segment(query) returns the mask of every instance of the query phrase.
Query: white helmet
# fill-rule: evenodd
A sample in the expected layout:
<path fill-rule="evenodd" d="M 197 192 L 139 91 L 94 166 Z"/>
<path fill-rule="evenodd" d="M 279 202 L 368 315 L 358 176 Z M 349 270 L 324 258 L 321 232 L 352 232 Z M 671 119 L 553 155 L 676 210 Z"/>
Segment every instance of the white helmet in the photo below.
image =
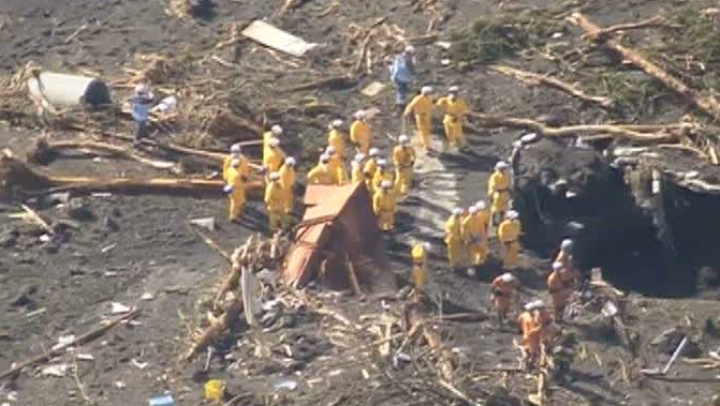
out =
<path fill-rule="evenodd" d="M 515 278 L 511 273 L 507 272 L 503 274 L 500 277 L 503 282 L 508 283 L 509 283 L 516 279 Z"/>
<path fill-rule="evenodd" d="M 390 189 L 392 186 L 392 182 L 388 180 L 385 180 L 381 182 L 381 188 L 384 189 Z"/>
<path fill-rule="evenodd" d="M 469 214 L 473 215 L 477 213 L 478 212 L 478 208 L 475 206 L 470 206 L 468 210 Z"/>
<path fill-rule="evenodd" d="M 335 129 L 338 128 L 343 125 L 343 121 L 338 119 L 335 120 L 333 120 L 329 125 L 330 130 L 331 129 Z"/>
<path fill-rule="evenodd" d="M 519 217 L 519 213 L 517 211 L 511 210 L 509 211 L 508 211 L 506 215 L 508 219 L 509 219 L 513 220 L 518 218 Z"/>
<path fill-rule="evenodd" d="M 320 157 L 320 162 L 323 163 L 328 163 L 330 159 L 330 156 L 326 154 L 322 154 Z"/>
<path fill-rule="evenodd" d="M 401 135 L 398 137 L 398 141 L 400 145 L 407 145 L 409 142 L 409 137 L 406 135 Z"/>
<path fill-rule="evenodd" d="M 233 159 L 231 162 L 231 167 L 235 168 L 239 166 L 240 164 L 240 159 Z"/>
<path fill-rule="evenodd" d="M 388 164 L 387 160 L 383 159 L 379 159 L 377 162 L 377 166 L 382 167 L 386 167 Z"/>
<path fill-rule="evenodd" d="M 233 154 L 240 154 L 241 152 L 241 146 L 238 144 L 232 144 L 230 148 L 230 153 Z"/>
<path fill-rule="evenodd" d="M 458 216 L 463 214 L 463 209 L 459 208 L 454 208 L 452 212 L 453 215 Z"/>
<path fill-rule="evenodd" d="M 568 250 L 573 247 L 574 242 L 570 239 L 564 239 L 561 243 L 561 249 L 564 251 Z"/>
<path fill-rule="evenodd" d="M 290 166 L 294 166 L 296 165 L 296 161 L 294 157 L 287 157 L 285 160 L 285 164 L 289 165 Z"/>
<path fill-rule="evenodd" d="M 272 147 L 278 147 L 280 144 L 280 140 L 276 138 L 272 138 L 269 143 L 269 146 Z"/>
<path fill-rule="evenodd" d="M 421 94 L 426 95 L 431 94 L 433 90 L 432 87 L 428 86 L 423 86 L 421 89 Z"/>
<path fill-rule="evenodd" d="M 275 134 L 277 136 L 281 135 L 283 132 L 283 130 L 281 126 L 277 125 L 273 125 L 271 128 L 271 132 Z"/>
<path fill-rule="evenodd" d="M 366 157 L 365 154 L 361 153 L 358 153 L 354 156 L 353 161 L 359 163 L 365 160 Z"/>
<path fill-rule="evenodd" d="M 414 54 L 416 50 L 414 46 L 412 45 L 408 45 L 405 49 L 405 53 L 412 54 Z"/>
<path fill-rule="evenodd" d="M 561 262 L 557 262 L 557 261 L 552 264 L 552 268 L 554 271 L 558 271 L 562 269 L 563 268 L 563 264 Z"/>
<path fill-rule="evenodd" d="M 460 90 L 459 86 L 451 86 L 448 92 L 452 94 L 455 94 L 459 92 Z"/>
<path fill-rule="evenodd" d="M 487 207 L 487 205 L 485 201 L 483 200 L 479 200 L 475 205 L 475 207 L 479 210 L 485 210 Z"/>
<path fill-rule="evenodd" d="M 328 146 L 325 151 L 326 154 L 328 155 L 332 155 L 336 153 L 336 150 L 334 146 Z"/>
<path fill-rule="evenodd" d="M 378 155 L 379 155 L 380 152 L 378 148 L 370 148 L 369 151 L 369 155 L 370 157 L 374 157 Z"/>
<path fill-rule="evenodd" d="M 273 172 L 269 174 L 269 179 L 272 181 L 276 181 L 280 179 L 280 175 L 276 172 Z"/>
<path fill-rule="evenodd" d="M 363 110 L 358 110 L 354 115 L 355 118 L 359 120 L 365 119 L 367 117 L 367 113 Z"/>
<path fill-rule="evenodd" d="M 134 90 L 135 94 L 140 95 L 144 95 L 148 93 L 149 91 L 149 86 L 145 83 L 141 83 L 136 86 Z"/>
<path fill-rule="evenodd" d="M 431 244 L 428 242 L 424 242 L 422 245 L 425 250 L 428 251 L 431 249 Z"/>
<path fill-rule="evenodd" d="M 508 164 L 507 163 L 503 161 L 500 161 L 496 163 L 495 168 L 497 170 L 504 170 L 508 168 Z"/>

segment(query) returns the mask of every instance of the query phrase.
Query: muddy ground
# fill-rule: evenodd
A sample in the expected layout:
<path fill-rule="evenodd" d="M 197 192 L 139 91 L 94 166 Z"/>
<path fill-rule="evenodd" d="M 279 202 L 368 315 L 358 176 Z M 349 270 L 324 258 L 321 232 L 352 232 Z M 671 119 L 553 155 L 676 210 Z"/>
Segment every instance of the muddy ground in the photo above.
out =
<path fill-rule="evenodd" d="M 225 343 L 204 372 L 205 356 L 193 363 L 178 377 L 172 374 L 177 356 L 188 346 L 188 333 L 203 317 L 200 303 L 211 295 L 227 265 L 190 230 L 189 219 L 214 216 L 218 227 L 211 234 L 225 250 L 232 250 L 254 232 L 266 233 L 263 205 L 253 200 L 240 226 L 225 222 L 226 203 L 222 197 L 110 196 L 78 197 L 89 214 L 65 232 L 61 241 L 41 242 L 42 230 L 6 216 L 19 211 L 18 201 L 0 205 L 0 370 L 51 348 L 60 336 L 85 332 L 110 315 L 112 301 L 142 308 L 138 326 L 122 325 L 78 351 L 92 355 L 95 361 L 78 361 L 78 380 L 69 370 L 64 377 L 41 376 L 42 367 L 29 369 L 13 380 L 0 382 L 0 403 L 28 406 L 74 405 L 84 403 L 77 380 L 93 404 L 115 405 L 144 404 L 152 396 L 172 388 L 179 405 L 201 404 L 203 383 L 209 378 L 225 379 L 233 392 L 248 395 L 238 404 L 377 405 L 422 404 L 466 404 L 446 393 L 433 397 L 418 389 L 429 376 L 424 366 L 395 367 L 371 354 L 347 355 L 347 349 L 331 344 L 321 331 L 329 322 L 303 309 L 293 312 L 294 324 L 274 332 L 236 333 L 237 345 Z M 326 122 L 335 117 L 347 117 L 358 108 L 376 106 L 382 111 L 373 121 L 377 139 L 387 147 L 386 134 L 395 134 L 401 129 L 389 89 L 375 99 L 366 99 L 358 90 L 374 80 L 388 82 L 384 66 L 377 66 L 353 88 L 296 92 L 281 91 L 286 87 L 345 71 L 355 60 L 354 49 L 342 34 L 350 23 L 366 25 L 384 16 L 411 35 L 423 34 L 435 13 L 414 10 L 410 2 L 340 2 L 313 0 L 271 22 L 309 41 L 326 44 L 311 62 L 276 56 L 249 42 L 241 42 L 236 49 L 212 50 L 216 43 L 227 38 L 229 23 L 271 17 L 282 1 L 221 1 L 210 20 L 179 20 L 166 14 L 164 1 L 93 1 L 5 0 L 0 3 L 0 68 L 7 74 L 31 59 L 48 69 L 75 71 L 85 69 L 109 77 L 119 77 L 136 52 L 202 57 L 217 53 L 234 67 L 208 66 L 206 74 L 221 71 L 254 111 L 316 99 L 332 105 L 331 114 L 314 115 L 290 114 L 280 120 L 306 147 L 294 151 L 305 167 L 314 156 Z M 660 333 L 676 325 L 690 333 L 702 354 L 719 347 L 717 302 L 684 298 L 661 300 L 632 293 L 626 301 L 626 320 L 638 345 L 633 355 L 618 339 L 608 339 L 579 322 L 573 328 L 581 343 L 571 382 L 553 388 L 550 404 L 635 405 L 706 404 L 719 387 L 714 373 L 682 362 L 663 380 L 642 377 L 638 370 L 662 365 L 670 355 L 649 343 Z M 493 130 L 469 135 L 471 150 L 465 154 L 421 157 L 417 189 L 401 209 L 398 232 L 387 239 L 394 272 L 403 280 L 409 276 L 407 245 L 412 238 L 432 241 L 431 292 L 466 312 L 487 313 L 489 302 L 488 280 L 500 272 L 496 257 L 475 281 L 444 269 L 440 227 L 451 208 L 484 198 L 486 181 L 496 160 L 507 156 L 519 131 Z M 571 123 L 602 121 L 629 114 L 624 112 L 610 114 L 583 105 L 565 95 L 540 88 L 529 89 L 510 78 L 489 73 L 481 66 L 459 69 L 441 64 L 441 48 L 431 44 L 419 47 L 419 80 L 440 89 L 460 84 L 475 110 L 524 117 L 558 114 Z M 483 370 L 495 366 L 514 367 L 518 351 L 509 344 L 516 335 L 512 327 L 499 331 L 491 321 L 443 323 L 439 327 L 445 343 L 461 357 L 462 388 L 474 398 L 497 404 L 519 404 L 535 384 L 522 374 Z M 504 2 L 449 0 L 435 2 L 441 6 L 443 40 L 479 17 L 524 10 L 581 8 L 601 25 L 637 20 L 684 6 L 683 2 L 645 1 L 557 2 L 534 0 Z M 109 176 L 168 176 L 132 163 L 102 157 L 90 160 L 66 156 L 44 169 L 52 173 Z M 299 362 L 287 362 L 289 357 L 263 356 L 257 348 L 310 341 L 315 353 Z M 519 275 L 529 287 L 540 288 L 550 260 L 527 251 Z M 0 144 L 22 154 L 41 129 L 2 126 Z M 351 317 L 380 312 L 380 304 L 370 299 L 358 305 L 355 299 L 327 294 L 325 300 Z M 27 202 L 53 223 L 68 217 L 67 203 L 51 204 L 39 198 Z M 676 120 L 688 111 L 668 103 L 641 117 L 647 122 Z M 553 65 L 536 54 L 524 54 L 509 60 L 528 70 L 544 71 Z M 571 49 L 581 44 L 578 30 L 565 25 L 556 47 Z M 278 395 L 272 385 L 289 376 L 298 382 L 298 389 Z M 590 77 L 591 67 L 569 76 L 581 81 Z M 67 40 L 83 23 L 89 27 L 73 39 Z M 67 354 L 51 364 L 72 363 Z M 118 124 L 118 132 L 128 132 L 129 122 Z M 54 132 L 53 138 L 72 137 L 76 134 Z M 144 293 L 152 294 L 153 300 L 140 300 Z M 416 382 L 413 387 L 394 382 Z M 203 168 L 206 175 L 216 168 Z"/>

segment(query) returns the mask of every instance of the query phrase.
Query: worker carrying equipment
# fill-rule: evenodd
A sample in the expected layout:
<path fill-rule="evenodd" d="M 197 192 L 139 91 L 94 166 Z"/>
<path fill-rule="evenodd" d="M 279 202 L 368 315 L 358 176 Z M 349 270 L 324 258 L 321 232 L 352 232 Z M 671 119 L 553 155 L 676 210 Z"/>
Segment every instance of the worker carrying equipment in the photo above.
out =
<path fill-rule="evenodd" d="M 444 113 L 443 123 L 446 137 L 445 141 L 443 142 L 444 150 L 447 150 L 447 146 L 454 147 L 461 149 L 466 146 L 466 142 L 463 130 L 463 123 L 467 114 L 469 109 L 464 99 L 458 97 L 459 89 L 456 85 L 449 89 L 448 95 L 439 99 L 436 104 Z"/>
<path fill-rule="evenodd" d="M 394 227 L 395 215 L 397 208 L 395 195 L 392 190 L 392 182 L 385 180 L 381 182 L 379 187 L 373 198 L 373 208 L 374 212 L 378 218 L 379 226 L 382 231 L 391 231 Z"/>
<path fill-rule="evenodd" d="M 505 273 L 493 279 L 492 286 L 492 296 L 493 306 L 497 313 L 497 319 L 499 324 L 502 324 L 506 317 L 510 307 L 513 302 L 514 293 L 520 286 L 519 281 L 510 273 Z"/>
<path fill-rule="evenodd" d="M 457 269 L 461 264 L 462 249 L 463 245 L 462 224 L 463 209 L 457 208 L 453 210 L 451 215 L 445 224 L 445 244 L 446 242 L 448 260 L 449 264 L 452 269 Z"/>
<path fill-rule="evenodd" d="M 370 148 L 369 153 L 369 157 L 366 162 L 363 170 L 366 182 L 367 189 L 371 195 L 374 195 L 375 190 L 373 185 L 374 175 L 378 168 L 377 161 L 378 163 L 380 153 L 379 149 L 375 148 Z"/>
<path fill-rule="evenodd" d="M 263 163 L 271 152 L 271 148 L 270 144 L 272 139 L 280 139 L 280 137 L 283 133 L 283 129 L 278 125 L 273 125 L 270 130 L 271 131 L 266 131 L 263 135 Z"/>
<path fill-rule="evenodd" d="M 431 134 L 433 103 L 431 99 L 432 88 L 428 86 L 422 87 L 422 89 L 420 94 L 414 97 L 412 101 L 407 106 L 404 112 L 404 117 L 406 118 L 413 114 L 415 115 L 416 128 L 418 137 L 426 151 L 431 149 Z"/>
<path fill-rule="evenodd" d="M 519 259 L 519 254 L 521 247 L 519 239 L 522 232 L 522 228 L 519 219 L 519 214 L 515 211 L 512 210 L 507 212 L 506 219 L 498 226 L 498 238 L 504 247 L 503 258 L 503 269 L 510 270 L 517 266 Z"/>
<path fill-rule="evenodd" d="M 489 245 L 487 235 L 481 218 L 477 216 L 478 210 L 477 206 L 473 206 L 468 209 L 468 213 L 462 221 L 461 227 L 466 250 L 470 260 L 471 267 L 478 267 L 485 263 L 489 249 Z M 469 273 L 472 277 L 476 272 L 472 268 Z"/>
<path fill-rule="evenodd" d="M 391 73 L 391 81 L 396 85 L 396 102 L 399 107 L 403 108 L 407 103 L 415 73 L 414 64 L 415 47 L 408 45 L 403 52 L 395 56 L 392 65 L 390 69 Z"/>
<path fill-rule="evenodd" d="M 296 160 L 292 157 L 287 157 L 284 164 L 281 168 L 278 173 L 280 177 L 279 181 L 282 188 L 286 195 L 285 203 L 286 203 L 285 211 L 286 219 L 285 224 L 289 225 L 294 205 L 294 191 L 296 180 L 296 173 L 295 169 L 296 165 Z"/>
<path fill-rule="evenodd" d="M 416 243 L 411 250 L 411 256 L 413 265 L 412 272 L 412 277 L 415 289 L 418 294 L 425 294 L 427 283 L 427 255 L 430 249 L 430 243 Z"/>
<path fill-rule="evenodd" d="M 324 154 L 319 157 L 319 163 L 308 172 L 307 179 L 308 184 L 325 185 L 333 185 L 337 183 L 335 183 L 336 175 L 332 173 L 328 165 L 330 158 L 328 155 Z"/>
<path fill-rule="evenodd" d="M 510 201 L 510 191 L 512 178 L 508 170 L 508 164 L 503 161 L 499 161 L 495 166 L 495 171 L 491 176 L 488 183 L 488 196 L 491 200 L 491 213 L 494 226 L 497 226 L 502 220 L 509 207 Z"/>
<path fill-rule="evenodd" d="M 243 178 L 243 182 L 248 180 L 250 172 L 250 168 L 248 159 L 242 154 L 241 146 L 238 144 L 233 144 L 230 149 L 230 152 L 228 156 L 226 156 L 223 162 L 222 175 L 223 180 L 228 184 L 228 176 L 231 165 L 233 160 L 239 160 L 238 168 L 237 169 L 240 173 Z"/>
<path fill-rule="evenodd" d="M 246 200 L 245 189 L 245 180 L 241 172 L 242 166 L 240 159 L 233 159 L 227 172 L 226 184 L 223 191 L 228 197 L 229 201 L 229 214 L 228 219 L 233 222 L 238 220 L 244 208 Z"/>
<path fill-rule="evenodd" d="M 365 182 L 364 168 L 365 162 L 365 155 L 361 153 L 357 153 L 354 158 L 351 164 L 351 180 L 353 183 L 360 182 Z"/>
<path fill-rule="evenodd" d="M 325 155 L 329 157 L 328 167 L 330 171 L 334 178 L 334 183 L 338 185 L 346 184 L 348 178 L 347 175 L 344 162 L 338 153 L 334 146 L 328 146 L 325 151 Z"/>
<path fill-rule="evenodd" d="M 372 187 L 376 194 L 378 190 L 380 190 L 382 182 L 390 182 L 391 186 L 394 184 L 393 179 L 393 175 L 387 161 L 383 159 L 379 159 L 377 162 L 377 168 L 374 174 L 372 182 Z"/>
<path fill-rule="evenodd" d="M 372 144 L 370 125 L 367 122 L 367 112 L 360 110 L 354 114 L 355 121 L 352 124 L 350 130 L 350 139 L 355 145 L 358 151 L 363 154 L 367 155 Z"/>
<path fill-rule="evenodd" d="M 276 231 L 284 227 L 286 203 L 286 193 L 282 188 L 280 181 L 280 175 L 276 172 L 271 172 L 268 177 L 269 182 L 267 183 L 264 198 L 269 219 L 269 225 L 271 230 Z"/>
<path fill-rule="evenodd" d="M 270 173 L 277 172 L 283 164 L 286 157 L 284 151 L 280 147 L 280 140 L 276 138 L 270 139 L 269 146 L 270 149 L 268 155 L 264 157 L 263 163 L 263 167 L 266 173 Z"/>
<path fill-rule="evenodd" d="M 410 145 L 409 138 L 405 135 L 400 135 L 398 138 L 398 145 L 394 148 L 392 157 L 396 172 L 395 179 L 395 188 L 402 196 L 406 196 L 409 192 L 412 183 L 414 162 L 415 164 L 416 154 L 414 148 Z"/>
<path fill-rule="evenodd" d="M 345 151 L 345 137 L 340 128 L 343 124 L 343 120 L 334 120 L 328 125 L 329 131 L 327 139 L 327 143 L 329 147 L 333 147 L 340 161 L 344 163 Z"/>

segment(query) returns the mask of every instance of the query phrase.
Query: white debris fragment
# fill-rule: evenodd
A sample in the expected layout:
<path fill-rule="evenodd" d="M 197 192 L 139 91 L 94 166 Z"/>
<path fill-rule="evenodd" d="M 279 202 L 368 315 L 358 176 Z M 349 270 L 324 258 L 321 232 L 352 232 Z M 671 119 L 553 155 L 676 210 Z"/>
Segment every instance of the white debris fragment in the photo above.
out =
<path fill-rule="evenodd" d="M 69 368 L 68 364 L 57 364 L 53 365 L 50 365 L 43 368 L 42 367 L 41 374 L 43 376 L 62 377 L 66 376 L 68 368 Z"/>
<path fill-rule="evenodd" d="M 127 386 L 124 382 L 120 381 L 115 381 L 114 384 L 115 388 L 120 389 L 125 389 Z"/>
<path fill-rule="evenodd" d="M 148 364 L 147 362 L 140 362 L 133 358 L 132 360 L 131 358 L 131 363 L 136 367 L 141 370 L 145 370 L 147 368 Z"/>
<path fill-rule="evenodd" d="M 561 32 L 554 32 L 551 37 L 554 39 L 558 39 L 563 37 L 564 34 Z"/>
<path fill-rule="evenodd" d="M 42 242 L 48 242 L 53 238 L 48 234 L 44 234 L 40 236 L 39 239 Z"/>
<path fill-rule="evenodd" d="M 78 360 L 85 361 L 93 361 L 96 359 L 90 354 L 85 354 L 79 353 L 81 354 L 77 354 L 76 357 Z"/>
<path fill-rule="evenodd" d="M 112 302 L 111 305 L 111 313 L 115 315 L 120 314 L 124 314 L 129 312 L 133 309 L 132 308 L 121 303 L 117 302 Z"/>
<path fill-rule="evenodd" d="M 149 292 L 145 292 L 141 297 L 141 300 L 146 301 L 151 301 L 155 298 L 153 294 Z"/>
<path fill-rule="evenodd" d="M 273 386 L 275 390 L 285 389 L 291 391 L 296 389 L 298 385 L 297 381 L 292 379 L 284 379 L 274 384 Z"/>
<path fill-rule="evenodd" d="M 214 217 L 208 217 L 204 218 L 191 219 L 190 224 L 203 228 L 204 228 L 210 231 L 214 231 L 215 229 L 215 222 Z"/>
<path fill-rule="evenodd" d="M 446 50 L 450 49 L 450 48 L 452 45 L 452 43 L 447 41 L 437 41 L 436 40 L 435 45 Z"/>
<path fill-rule="evenodd" d="M 101 253 L 106 253 L 110 251 L 115 248 L 118 244 L 116 243 L 112 243 L 114 244 L 111 244 L 102 248 L 101 249 Z"/>
<path fill-rule="evenodd" d="M 55 350 L 66 346 L 70 344 L 75 341 L 76 338 L 75 335 L 67 335 L 63 336 L 58 337 L 58 343 L 51 348 Z"/>

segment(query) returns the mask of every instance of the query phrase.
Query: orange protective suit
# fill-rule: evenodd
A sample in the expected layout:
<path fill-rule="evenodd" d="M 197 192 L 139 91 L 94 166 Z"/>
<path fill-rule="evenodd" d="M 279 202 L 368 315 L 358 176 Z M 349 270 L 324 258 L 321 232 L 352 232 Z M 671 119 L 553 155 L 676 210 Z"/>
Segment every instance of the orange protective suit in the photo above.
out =
<path fill-rule="evenodd" d="M 510 307 L 513 301 L 514 293 L 519 288 L 519 283 L 517 279 L 512 279 L 510 282 L 504 281 L 502 275 L 495 278 L 492 283 L 492 291 L 493 305 L 501 319 L 505 318 Z"/>

